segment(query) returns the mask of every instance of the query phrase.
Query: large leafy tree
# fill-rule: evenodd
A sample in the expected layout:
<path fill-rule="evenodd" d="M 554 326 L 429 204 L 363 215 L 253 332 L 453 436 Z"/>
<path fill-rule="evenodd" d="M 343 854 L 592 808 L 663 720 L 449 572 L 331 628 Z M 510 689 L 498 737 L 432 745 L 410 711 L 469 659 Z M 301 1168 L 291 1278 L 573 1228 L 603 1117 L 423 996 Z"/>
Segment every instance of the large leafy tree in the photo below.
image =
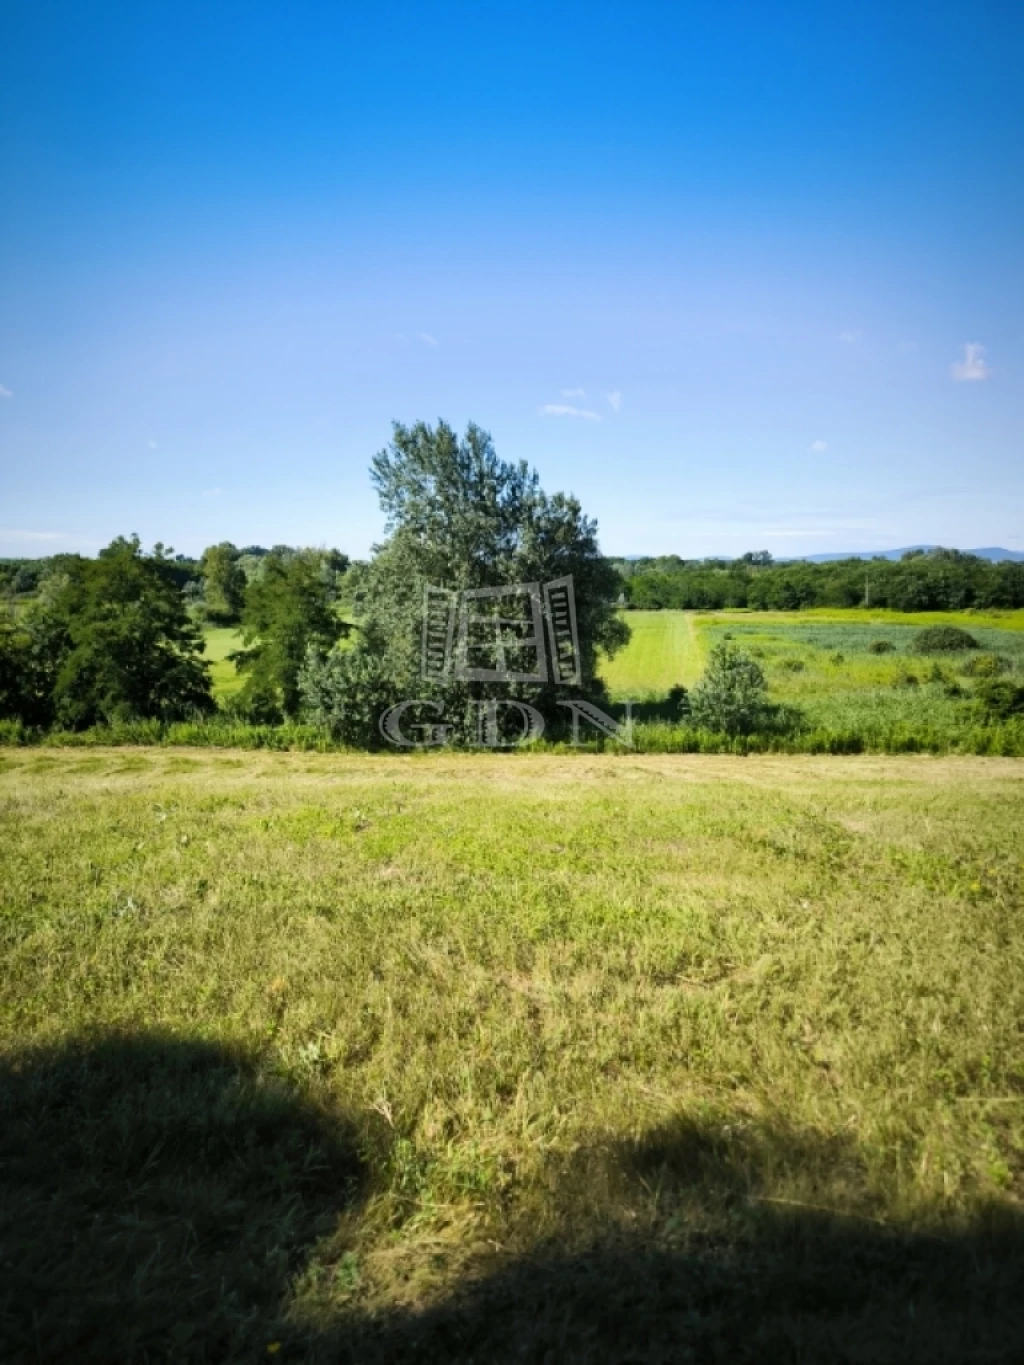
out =
<path fill-rule="evenodd" d="M 327 650 L 349 629 L 336 613 L 333 603 L 336 595 L 335 570 L 324 573 L 324 557 L 319 551 L 295 552 L 285 547 L 273 550 L 263 558 L 260 575 L 247 586 L 242 614 L 243 648 L 232 656 L 239 671 L 247 675 L 236 705 L 253 720 L 271 721 L 298 713 L 300 703 L 298 677 L 308 650 Z"/>
<path fill-rule="evenodd" d="M 204 587 L 204 600 L 207 613 L 212 619 L 226 622 L 238 620 L 243 607 L 247 576 L 239 562 L 239 550 L 229 542 L 222 542 L 205 549 L 199 565 Z"/>
<path fill-rule="evenodd" d="M 184 600 L 164 554 L 144 555 L 137 537 L 116 539 L 93 560 L 69 558 L 48 600 L 28 623 L 29 632 L 48 658 L 53 677 L 52 703 L 55 720 L 73 729 L 105 721 L 132 718 L 176 719 L 213 709 L 208 667 L 201 657 L 204 647 L 202 636 L 189 617 Z"/>
<path fill-rule="evenodd" d="M 362 621 L 357 647 L 343 655 L 311 661 L 304 678 L 314 710 L 323 715 L 324 680 L 332 681 L 340 709 L 349 686 L 365 702 L 368 676 L 379 679 L 382 701 L 395 695 L 426 698 L 443 695 L 448 715 L 456 719 L 470 698 L 522 696 L 554 722 L 566 719 L 555 703 L 565 695 L 552 685 L 466 683 L 439 688 L 421 677 L 423 595 L 428 584 L 456 591 L 548 581 L 572 575 L 580 643 L 581 682 L 573 694 L 599 698 L 603 692 L 597 674 L 599 652 L 613 653 L 629 636 L 614 608 L 621 582 L 598 548 L 596 523 L 585 515 L 575 496 L 544 493 L 537 473 L 524 462 L 511 463 L 500 460 L 487 433 L 471 423 L 462 438 L 444 421 L 433 427 L 422 422 L 410 427 L 395 423 L 391 443 L 372 460 L 371 475 L 390 534 L 360 578 Z"/>

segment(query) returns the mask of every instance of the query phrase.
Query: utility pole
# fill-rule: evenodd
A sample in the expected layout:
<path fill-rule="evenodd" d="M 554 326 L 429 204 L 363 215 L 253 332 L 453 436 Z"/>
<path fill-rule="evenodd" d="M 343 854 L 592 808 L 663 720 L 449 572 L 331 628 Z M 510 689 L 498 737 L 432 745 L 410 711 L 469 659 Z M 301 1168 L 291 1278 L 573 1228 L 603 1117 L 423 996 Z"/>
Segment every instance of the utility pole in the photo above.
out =
<path fill-rule="evenodd" d="M 870 592 L 869 571 L 866 570 L 865 575 L 865 592 L 864 603 L 865 607 L 870 607 Z"/>

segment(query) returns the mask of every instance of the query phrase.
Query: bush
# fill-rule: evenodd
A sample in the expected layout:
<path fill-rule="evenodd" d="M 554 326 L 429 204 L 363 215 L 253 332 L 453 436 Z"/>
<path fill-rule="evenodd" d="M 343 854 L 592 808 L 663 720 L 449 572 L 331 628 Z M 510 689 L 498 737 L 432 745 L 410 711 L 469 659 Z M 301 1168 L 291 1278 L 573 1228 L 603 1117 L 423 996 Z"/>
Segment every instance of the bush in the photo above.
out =
<path fill-rule="evenodd" d="M 747 735 L 768 724 L 771 710 L 768 704 L 765 677 L 760 665 L 746 653 L 731 643 L 723 641 L 712 650 L 706 672 L 690 695 L 692 722 L 698 728 L 733 736 Z"/>
<path fill-rule="evenodd" d="M 967 676 L 982 678 L 993 678 L 1010 671 L 1012 665 L 1009 660 L 993 654 L 983 654 L 967 661 L 962 672 Z"/>
<path fill-rule="evenodd" d="M 669 716 L 674 720 L 686 720 L 690 717 L 691 709 L 688 690 L 679 684 L 671 688 L 667 694 L 666 703 Z"/>
<path fill-rule="evenodd" d="M 895 646 L 891 641 L 880 639 L 871 642 L 868 647 L 868 651 L 873 654 L 879 655 L 894 652 Z"/>
<path fill-rule="evenodd" d="M 357 747 L 375 748 L 381 744 L 379 725 L 382 714 L 400 699 L 397 687 L 387 674 L 383 661 L 367 650 L 358 647 L 346 652 L 335 650 L 328 654 L 313 648 L 309 650 L 298 680 L 304 716 L 328 731 L 332 739 Z"/>
<path fill-rule="evenodd" d="M 999 720 L 1006 720 L 1013 716 L 1024 715 L 1024 686 L 1018 685 L 1006 679 L 991 679 L 980 683 L 974 693 L 980 702 L 984 711 L 989 718 Z"/>
<path fill-rule="evenodd" d="M 919 677 L 914 673 L 901 666 L 893 678 L 891 683 L 895 687 L 917 687 L 919 684 Z"/>
<path fill-rule="evenodd" d="M 933 626 L 918 632 L 914 638 L 913 645 L 914 652 L 922 653 L 961 652 L 980 648 L 979 643 L 969 632 L 955 626 Z"/>

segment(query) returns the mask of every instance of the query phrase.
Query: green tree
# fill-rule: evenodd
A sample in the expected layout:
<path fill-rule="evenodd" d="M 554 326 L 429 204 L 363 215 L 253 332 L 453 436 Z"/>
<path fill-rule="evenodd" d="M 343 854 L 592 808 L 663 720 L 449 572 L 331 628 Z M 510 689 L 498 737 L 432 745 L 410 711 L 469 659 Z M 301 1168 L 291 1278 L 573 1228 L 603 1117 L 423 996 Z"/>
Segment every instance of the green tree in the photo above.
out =
<path fill-rule="evenodd" d="M 350 683 L 360 711 L 368 714 L 367 697 L 372 684 L 383 700 L 392 694 L 428 698 L 441 692 L 421 677 L 424 590 L 430 585 L 455 591 L 553 580 L 571 574 L 574 584 L 582 682 L 575 695 L 602 696 L 597 667 L 600 651 L 611 653 L 628 639 L 628 629 L 618 617 L 614 606 L 621 584 L 614 566 L 599 553 L 596 523 L 584 515 L 577 498 L 542 491 L 537 473 L 524 462 L 513 464 L 498 459 L 488 434 L 471 423 L 461 439 L 447 423 L 394 426 L 391 444 L 372 460 L 371 477 L 385 515 L 389 537 L 358 576 L 361 629 L 352 660 L 333 663 L 330 690 L 336 715 Z M 555 723 L 565 723 L 555 687 L 466 683 L 442 688 L 448 714 L 456 723 L 469 698 L 522 696 Z M 315 661 L 305 675 L 308 695 L 316 695 Z M 358 655 L 370 655 L 374 667 L 363 667 Z"/>
<path fill-rule="evenodd" d="M 103 721 L 132 718 L 176 719 L 212 708 L 208 665 L 199 657 L 205 647 L 200 633 L 189 618 L 184 600 L 162 557 L 143 555 L 138 538 L 118 537 L 94 559 L 67 560 L 49 599 L 26 624 L 54 674 L 52 698 L 55 720 L 71 728 L 82 728 Z"/>
<path fill-rule="evenodd" d="M 206 612 L 211 619 L 226 622 L 238 621 L 243 608 L 246 585 L 246 576 L 239 562 L 239 552 L 231 542 L 223 542 L 205 549 L 200 561 L 200 571 L 204 584 L 204 597 Z"/>
<path fill-rule="evenodd" d="M 728 641 L 723 641 L 712 649 L 706 671 L 700 681 L 689 694 L 692 722 L 698 727 L 731 735 L 744 735 L 752 733 L 766 723 L 770 714 L 764 673 L 756 660 Z"/>
<path fill-rule="evenodd" d="M 52 692 L 54 673 L 42 644 L 24 624 L 0 621 L 0 719 L 17 719 L 30 726 L 46 726 L 52 718 Z"/>
<path fill-rule="evenodd" d="M 249 584 L 245 594 L 242 621 L 244 648 L 231 656 L 239 670 L 248 676 L 235 704 L 252 719 L 271 722 L 283 715 L 294 716 L 300 708 L 299 675 L 309 649 L 327 651 L 348 629 L 348 624 L 340 620 L 332 606 L 335 594 L 333 576 L 325 576 L 319 552 L 273 551 L 263 558 L 261 574 Z"/>

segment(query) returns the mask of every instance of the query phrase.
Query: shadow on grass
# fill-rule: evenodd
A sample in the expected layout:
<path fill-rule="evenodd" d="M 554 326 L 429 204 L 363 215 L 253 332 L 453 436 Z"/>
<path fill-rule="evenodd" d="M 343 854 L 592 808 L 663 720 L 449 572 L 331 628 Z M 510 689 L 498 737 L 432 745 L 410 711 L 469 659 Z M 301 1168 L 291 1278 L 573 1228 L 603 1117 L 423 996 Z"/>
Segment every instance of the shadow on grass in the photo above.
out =
<path fill-rule="evenodd" d="M 26 1056 L 0 1069 L 0 1355 L 4 1361 L 319 1361 L 348 1365 L 398 1365 L 402 1362 L 596 1362 L 1021 1361 L 1024 1355 L 1024 1226 L 1018 1213 L 1001 1206 L 960 1230 L 895 1231 L 876 1224 L 867 1194 L 853 1201 L 859 1216 L 840 1218 L 815 1207 L 815 1199 L 867 1188 L 855 1142 L 804 1134 L 780 1124 L 690 1118 L 627 1143 L 609 1143 L 547 1168 L 520 1227 L 532 1225 L 448 1299 L 424 1311 L 351 1309 L 316 1329 L 286 1318 L 293 1278 L 344 1218 L 355 1222 L 370 1184 L 368 1168 L 387 1161 L 372 1130 L 329 1118 L 221 1048 L 157 1038 L 101 1041 Z M 772 1195 L 796 1176 L 801 1198 L 791 1204 Z"/>
<path fill-rule="evenodd" d="M 257 1072 L 250 1063 L 220 1047 L 150 1036 L 94 1040 L 25 1054 L 0 1066 L 0 1358 L 4 1361 L 218 1361 L 266 1358 L 266 1346 L 277 1336 L 291 1276 L 318 1237 L 334 1229 L 341 1213 L 358 1199 L 364 1175 L 357 1137 Z"/>
<path fill-rule="evenodd" d="M 551 1176 L 550 1216 L 555 1232 L 433 1309 L 356 1328 L 331 1358 L 343 1362 L 516 1362 L 629 1363 L 764 1362 L 1021 1362 L 1024 1351 L 1024 1220 L 1004 1206 L 992 1208 L 969 1229 L 902 1232 L 888 1228 L 869 1213 L 846 1217 L 761 1193 L 798 1172 L 809 1192 L 856 1186 L 860 1161 L 853 1142 L 802 1135 L 781 1125 L 768 1126 L 687 1121 L 645 1134 L 639 1141 L 585 1153 Z"/>

